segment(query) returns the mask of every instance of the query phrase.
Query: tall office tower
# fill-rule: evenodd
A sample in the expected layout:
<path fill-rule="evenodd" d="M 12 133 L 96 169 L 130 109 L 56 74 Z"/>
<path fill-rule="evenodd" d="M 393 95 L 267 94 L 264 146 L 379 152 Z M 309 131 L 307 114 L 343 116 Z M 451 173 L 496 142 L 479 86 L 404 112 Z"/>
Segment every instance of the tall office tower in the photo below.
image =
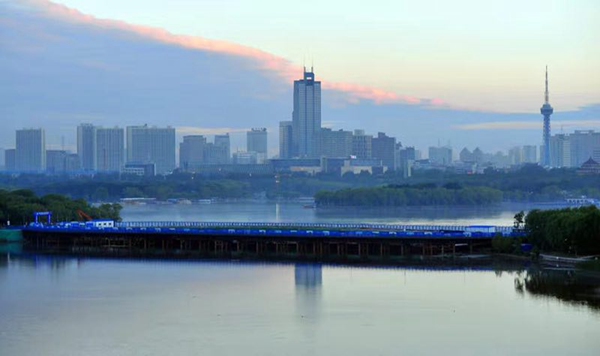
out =
<path fill-rule="evenodd" d="M 214 135 L 214 145 L 218 150 L 220 156 L 218 160 L 220 164 L 228 164 L 231 162 L 230 143 L 230 137 L 228 133 L 223 135 Z"/>
<path fill-rule="evenodd" d="M 564 134 L 559 134 L 550 137 L 550 153 L 551 151 L 550 166 L 557 168 L 566 167 L 571 167 L 571 152 L 569 136 Z"/>
<path fill-rule="evenodd" d="M 124 146 L 124 129 L 116 127 L 114 128 L 108 128 L 96 127 L 96 163 L 97 171 L 102 172 L 120 172 L 124 164 L 125 147 Z"/>
<path fill-rule="evenodd" d="M 247 152 L 255 152 L 259 154 L 267 155 L 267 128 L 254 128 L 247 132 Z"/>
<path fill-rule="evenodd" d="M 323 157 L 338 158 L 349 157 L 352 153 L 352 145 L 353 135 L 351 131 L 339 130 L 335 131 L 329 128 L 322 128 L 321 133 L 321 153 Z"/>
<path fill-rule="evenodd" d="M 127 164 L 154 164 L 156 174 L 165 174 L 170 172 L 176 167 L 175 160 L 176 156 L 175 129 L 170 127 L 165 128 L 151 127 L 145 126 L 128 126 L 126 129 L 126 138 Z"/>
<path fill-rule="evenodd" d="M 45 170 L 46 164 L 45 133 L 43 129 L 25 129 L 16 131 L 16 142 L 15 163 L 17 171 L 26 172 L 40 172 Z"/>
<path fill-rule="evenodd" d="M 525 163 L 536 163 L 537 161 L 537 147 L 533 145 L 526 145 L 522 147 L 523 161 Z M 552 148 L 550 148 L 550 152 L 552 152 Z"/>
<path fill-rule="evenodd" d="M 49 173 L 56 173 L 54 174 L 64 173 L 66 170 L 66 164 L 67 152 L 63 150 L 46 150 L 46 171 Z"/>
<path fill-rule="evenodd" d="M 292 121 L 281 121 L 279 125 L 279 158 L 286 159 L 292 157 L 293 151 L 293 125 Z"/>
<path fill-rule="evenodd" d="M 543 151 L 542 158 L 541 162 L 542 166 L 549 166 L 551 153 L 550 148 L 550 117 L 553 112 L 553 108 L 549 103 L 548 78 L 548 71 L 546 65 L 545 86 L 545 101 L 540 110 L 540 111 L 544 118 L 543 121 Z"/>
<path fill-rule="evenodd" d="M 292 157 L 315 158 L 320 157 L 320 138 L 319 138 L 321 127 L 321 81 L 315 81 L 315 77 L 312 68 L 310 72 L 307 72 L 305 67 L 303 79 L 294 81 L 293 114 L 293 128 L 292 132 L 293 136 L 293 148 Z"/>
<path fill-rule="evenodd" d="M 438 165 L 449 166 L 452 162 L 452 148 L 448 147 L 429 147 L 429 159 L 430 163 Z"/>
<path fill-rule="evenodd" d="M 372 136 L 365 134 L 364 130 L 355 130 L 352 139 L 352 155 L 356 156 L 356 158 L 365 159 L 372 159 Z"/>
<path fill-rule="evenodd" d="M 396 170 L 395 150 L 396 142 L 396 138 L 387 136 L 385 133 L 379 132 L 377 136 L 372 139 L 372 158 L 378 159 L 382 161 L 383 166 L 386 166 L 388 170 Z"/>
<path fill-rule="evenodd" d="M 96 151 L 96 127 L 91 124 L 85 123 L 78 126 L 77 131 L 77 152 L 79 156 L 81 161 L 82 169 L 88 171 L 95 171 L 97 167 L 96 164 L 96 160 L 97 156 Z"/>
<path fill-rule="evenodd" d="M 16 149 L 6 149 L 4 153 L 5 161 L 5 170 L 11 172 L 16 170 Z"/>
<path fill-rule="evenodd" d="M 180 168 L 186 171 L 194 171 L 205 162 L 204 155 L 205 157 L 205 150 L 207 143 L 206 136 L 198 135 L 183 136 L 183 141 L 180 145 L 179 156 L 179 164 Z"/>

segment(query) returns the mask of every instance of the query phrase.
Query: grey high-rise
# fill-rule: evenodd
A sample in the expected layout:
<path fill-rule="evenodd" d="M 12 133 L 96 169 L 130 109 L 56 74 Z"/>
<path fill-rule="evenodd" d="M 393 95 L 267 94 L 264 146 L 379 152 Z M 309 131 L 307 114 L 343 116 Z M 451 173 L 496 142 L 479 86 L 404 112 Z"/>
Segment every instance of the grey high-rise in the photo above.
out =
<path fill-rule="evenodd" d="M 292 132 L 293 136 L 293 156 L 305 158 L 315 158 L 320 156 L 321 105 L 321 81 L 315 81 L 315 77 L 311 67 L 311 72 L 307 72 L 304 68 L 304 79 L 294 81 L 293 113 L 292 122 L 293 128 Z"/>
<path fill-rule="evenodd" d="M 81 161 L 82 169 L 88 171 L 95 171 L 97 167 L 96 166 L 97 153 L 96 152 L 96 127 L 91 124 L 84 123 L 78 126 L 77 131 L 77 152 L 79 156 Z"/>
<path fill-rule="evenodd" d="M 281 121 L 279 127 L 279 158 L 287 159 L 293 157 L 293 125 L 292 121 Z"/>
<path fill-rule="evenodd" d="M 255 152 L 260 154 L 267 155 L 267 128 L 254 128 L 247 132 L 247 152 Z"/>
<path fill-rule="evenodd" d="M 119 172 L 122 168 L 124 164 L 124 157 L 125 153 L 124 142 L 124 129 L 116 127 L 114 128 L 106 128 L 98 127 L 96 130 L 96 151 L 97 155 L 96 162 L 96 169 L 101 172 Z"/>
<path fill-rule="evenodd" d="M 24 129 L 22 130 L 17 130 L 16 133 L 15 167 L 17 171 L 26 172 L 40 172 L 46 169 L 46 164 L 45 133 L 43 129 Z"/>
<path fill-rule="evenodd" d="M 550 166 L 551 161 L 550 159 L 551 155 L 550 148 L 550 117 L 553 113 L 553 109 L 549 102 L 548 79 L 548 71 L 546 65 L 545 86 L 545 101 L 540 111 L 544 118 L 543 121 L 543 149 L 541 163 L 542 166 Z"/>
<path fill-rule="evenodd" d="M 175 151 L 176 147 L 175 138 L 175 129 L 170 127 L 165 128 L 151 127 L 145 126 L 128 126 L 126 129 L 126 138 L 127 164 L 154 164 L 156 173 L 159 174 L 165 174 L 171 172 L 175 167 Z"/>

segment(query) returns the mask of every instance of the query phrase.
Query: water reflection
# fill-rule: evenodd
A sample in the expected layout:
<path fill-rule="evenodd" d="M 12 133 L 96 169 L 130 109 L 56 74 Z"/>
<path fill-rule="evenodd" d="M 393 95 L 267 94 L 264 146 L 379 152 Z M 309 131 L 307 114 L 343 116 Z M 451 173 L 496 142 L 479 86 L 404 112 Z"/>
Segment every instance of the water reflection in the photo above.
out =
<path fill-rule="evenodd" d="M 10 253 L 6 253 L 0 254 L 0 267 L 16 267 L 30 269 L 35 269 L 46 268 L 56 272 L 60 272 L 66 269 L 67 267 L 75 265 L 79 266 L 83 260 L 77 258 L 69 257 L 55 256 L 39 254 L 25 254 L 17 252 L 12 252 Z"/>
<path fill-rule="evenodd" d="M 0 255 L 11 254 L 17 254 L 22 252 L 22 243 L 10 243 L 6 244 L 0 243 Z"/>
<path fill-rule="evenodd" d="M 583 272 L 567 269 L 536 269 L 532 268 L 526 272 L 518 274 L 514 282 L 516 291 L 521 294 L 528 294 L 537 297 L 555 298 L 561 301 L 571 305 L 588 307 L 593 310 L 600 312 L 600 279 L 596 276 L 587 275 Z"/>
<path fill-rule="evenodd" d="M 301 318 L 305 318 L 308 320 L 314 320 L 318 318 L 320 311 L 320 304 L 322 296 L 322 264 L 313 264 L 299 263 L 294 266 L 295 278 L 295 284 L 296 306 L 297 313 Z"/>

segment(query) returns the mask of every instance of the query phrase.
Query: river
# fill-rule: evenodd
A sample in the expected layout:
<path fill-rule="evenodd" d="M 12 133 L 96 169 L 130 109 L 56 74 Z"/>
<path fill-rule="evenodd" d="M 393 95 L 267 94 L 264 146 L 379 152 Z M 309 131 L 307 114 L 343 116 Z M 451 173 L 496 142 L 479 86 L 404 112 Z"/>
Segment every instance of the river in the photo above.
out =
<path fill-rule="evenodd" d="M 543 270 L 527 264 L 484 263 L 467 267 L 412 267 L 392 268 L 294 263 L 271 263 L 236 261 L 190 261 L 81 258 L 0 252 L 0 355 L 365 355 L 430 355 L 449 354 L 472 355 L 597 355 L 600 350 L 600 302 L 590 296 L 598 293 L 598 283 L 592 278 L 561 270 Z M 243 203 L 224 203 L 207 205 L 126 206 L 122 214 L 125 220 L 266 221 L 491 224 L 511 225 L 515 209 L 404 209 L 392 211 L 333 209 L 305 209 L 301 204 Z"/>

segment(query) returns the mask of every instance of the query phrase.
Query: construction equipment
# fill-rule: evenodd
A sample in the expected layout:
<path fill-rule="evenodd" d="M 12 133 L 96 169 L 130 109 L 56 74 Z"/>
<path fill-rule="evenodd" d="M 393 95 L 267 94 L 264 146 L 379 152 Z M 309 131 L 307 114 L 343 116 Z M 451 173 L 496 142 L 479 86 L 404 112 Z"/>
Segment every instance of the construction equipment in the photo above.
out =
<path fill-rule="evenodd" d="M 93 218 L 89 216 L 89 215 L 82 211 L 83 210 L 78 209 L 77 212 L 78 217 L 79 215 L 80 220 L 88 221 L 92 221 L 93 219 Z"/>

